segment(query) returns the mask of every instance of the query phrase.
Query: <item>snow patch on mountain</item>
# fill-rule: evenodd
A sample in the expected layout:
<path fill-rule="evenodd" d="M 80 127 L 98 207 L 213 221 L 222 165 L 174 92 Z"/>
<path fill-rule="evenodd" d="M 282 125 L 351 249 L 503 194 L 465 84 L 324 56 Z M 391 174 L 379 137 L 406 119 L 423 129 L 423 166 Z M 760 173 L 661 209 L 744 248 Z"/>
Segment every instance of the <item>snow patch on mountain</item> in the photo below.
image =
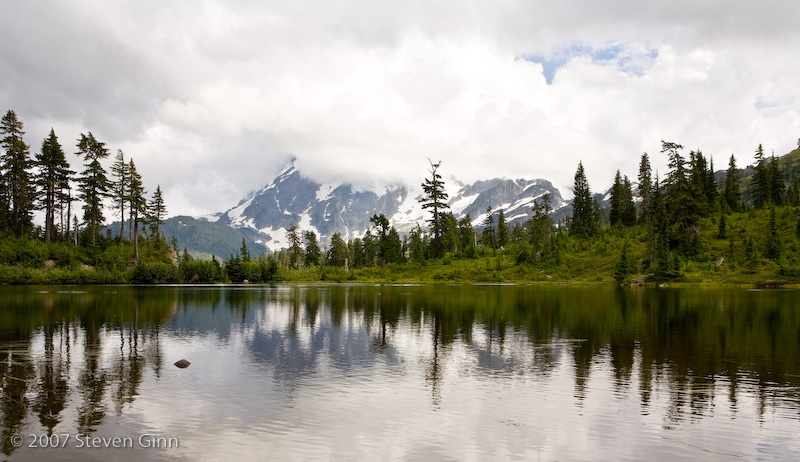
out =
<path fill-rule="evenodd" d="M 297 225 L 301 232 L 312 231 L 316 233 L 321 244 L 326 246 L 334 232 L 346 239 L 362 237 L 371 226 L 370 219 L 373 215 L 384 214 L 402 235 L 419 225 L 427 230 L 429 211 L 422 208 L 420 200 L 423 196 L 421 184 L 412 188 L 395 185 L 376 185 L 369 187 L 338 183 L 319 184 L 303 176 L 291 161 L 278 174 L 274 180 L 259 190 L 249 194 L 237 205 L 226 212 L 204 216 L 205 221 L 219 221 L 233 228 L 248 228 L 253 230 L 268 249 L 275 250 L 287 247 L 286 229 Z M 452 178 L 445 178 L 445 191 L 448 195 L 449 210 L 459 219 L 471 214 L 473 227 L 484 226 L 489 206 L 496 215 L 502 208 L 509 224 L 521 223 L 530 218 L 534 201 L 539 201 L 544 194 L 550 194 L 551 204 L 555 212 L 554 218 L 567 203 L 549 181 L 538 179 L 533 180 L 521 179 L 514 180 L 497 178 L 464 184 Z"/>

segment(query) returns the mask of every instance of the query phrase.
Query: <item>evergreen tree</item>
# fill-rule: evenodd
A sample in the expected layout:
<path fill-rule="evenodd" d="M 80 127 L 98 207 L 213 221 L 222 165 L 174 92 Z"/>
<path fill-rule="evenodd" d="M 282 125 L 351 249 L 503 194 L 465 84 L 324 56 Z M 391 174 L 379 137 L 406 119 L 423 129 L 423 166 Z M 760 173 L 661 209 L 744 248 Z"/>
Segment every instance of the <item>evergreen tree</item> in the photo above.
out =
<path fill-rule="evenodd" d="M 690 172 L 689 179 L 691 187 L 696 196 L 697 203 L 695 207 L 702 216 L 707 216 L 713 208 L 716 197 L 716 185 L 714 181 L 712 169 L 709 168 L 708 162 L 700 150 L 690 152 Z"/>
<path fill-rule="evenodd" d="M 456 253 L 459 249 L 459 245 L 458 222 L 453 213 L 448 211 L 441 213 L 442 230 L 441 245 L 444 252 L 451 252 Z"/>
<path fill-rule="evenodd" d="M 793 176 L 786 197 L 786 204 L 795 207 L 800 206 L 800 180 L 797 176 Z"/>
<path fill-rule="evenodd" d="M 364 252 L 364 246 L 363 242 L 360 238 L 356 238 L 348 241 L 348 246 L 350 261 L 352 267 L 362 267 L 366 265 L 366 258 Z"/>
<path fill-rule="evenodd" d="M 348 261 L 350 254 L 348 246 L 342 237 L 340 233 L 335 233 L 331 239 L 331 247 L 327 254 L 327 259 L 328 265 L 332 266 L 341 267 L 345 266 L 345 262 Z"/>
<path fill-rule="evenodd" d="M 697 230 L 697 224 L 704 204 L 701 191 L 697 189 L 696 185 L 688 180 L 686 172 L 686 164 L 679 152 L 684 146 L 662 140 L 662 153 L 666 153 L 669 158 L 668 165 L 671 169 L 667 177 L 664 201 L 669 223 L 672 228 L 669 239 L 674 242 L 674 247 L 685 249 L 693 249 L 698 237 Z"/>
<path fill-rule="evenodd" d="M 250 262 L 251 258 L 250 253 L 247 247 L 245 238 L 243 236 L 242 241 L 242 245 L 240 251 L 240 257 L 242 262 Z"/>
<path fill-rule="evenodd" d="M 540 201 L 535 201 L 533 207 L 533 215 L 528 224 L 529 241 L 532 245 L 535 252 L 543 252 L 548 245 L 552 226 L 552 219 L 550 214 L 552 210 L 550 203 L 550 197 L 549 193 L 542 196 Z"/>
<path fill-rule="evenodd" d="M 617 170 L 615 176 L 614 182 L 611 189 L 609 220 L 611 227 L 620 223 L 620 212 L 622 197 L 622 178 L 619 170 Z"/>
<path fill-rule="evenodd" d="M 396 229 L 392 226 L 389 231 L 383 247 L 384 249 L 384 255 L 387 263 L 401 263 L 405 260 L 402 249 L 402 243 L 399 234 Z"/>
<path fill-rule="evenodd" d="M 314 266 L 318 265 L 320 261 L 321 253 L 317 239 L 317 235 L 312 231 L 305 231 L 304 236 L 306 241 L 305 256 L 305 266 Z"/>
<path fill-rule="evenodd" d="M 609 223 L 613 226 L 619 224 L 626 226 L 631 226 L 635 224 L 636 220 L 636 216 L 631 183 L 627 176 L 622 178 L 619 170 L 617 170 L 611 192 L 609 219 Z"/>
<path fill-rule="evenodd" d="M 727 236 L 727 225 L 725 215 L 724 213 L 720 212 L 719 220 L 718 225 L 718 236 L 717 234 L 718 239 L 725 239 Z"/>
<path fill-rule="evenodd" d="M 633 198 L 632 184 L 626 175 L 623 179 L 622 190 L 620 220 L 624 226 L 632 226 L 636 224 L 636 214 Z"/>
<path fill-rule="evenodd" d="M 486 217 L 484 221 L 485 226 L 482 235 L 482 240 L 484 244 L 492 248 L 496 248 L 496 232 L 494 224 L 494 217 L 492 211 L 492 207 L 488 206 L 486 213 Z"/>
<path fill-rule="evenodd" d="M 473 258 L 475 254 L 474 246 L 475 244 L 475 234 L 472 225 L 472 220 L 469 214 L 458 221 L 458 232 L 461 252 L 469 258 Z"/>
<path fill-rule="evenodd" d="M 63 202 L 63 188 L 68 185 L 70 177 L 73 172 L 69 169 L 69 165 L 52 127 L 49 136 L 43 141 L 41 151 L 36 157 L 36 166 L 40 169 L 35 181 L 40 192 L 39 197 L 39 205 L 45 212 L 45 242 L 49 244 L 54 233 L 56 208 Z"/>
<path fill-rule="evenodd" d="M 735 157 L 731 155 L 725 181 L 724 191 L 723 195 L 725 202 L 730 209 L 737 212 L 740 208 L 740 200 L 739 179 L 738 172 L 736 168 Z"/>
<path fill-rule="evenodd" d="M 383 213 L 379 215 L 376 214 L 371 217 L 370 221 L 376 229 L 376 236 L 375 249 L 378 260 L 381 266 L 385 266 L 387 259 L 386 253 L 388 244 L 389 222 Z"/>
<path fill-rule="evenodd" d="M 18 120 L 14 111 L 10 110 L 0 120 L 0 133 L 3 137 L 0 143 L 4 151 L 0 156 L 0 171 L 2 175 L 5 191 L 6 213 L 9 227 L 13 233 L 19 236 L 27 235 L 32 229 L 32 216 L 34 192 L 30 171 L 32 164 L 29 153 L 29 148 L 22 138 L 24 134 L 22 122 Z"/>
<path fill-rule="evenodd" d="M 167 212 L 160 187 L 158 184 L 157 188 L 149 205 L 147 218 L 150 225 L 151 236 L 157 243 L 161 238 L 160 227 L 163 222 Z"/>
<path fill-rule="evenodd" d="M 115 178 L 112 184 L 114 204 L 114 208 L 119 211 L 121 224 L 119 238 L 120 242 L 124 240 L 125 216 L 125 208 L 129 194 L 128 190 L 130 181 L 129 174 L 129 166 L 124 160 L 124 155 L 123 151 L 118 149 L 115 160 L 111 167 L 112 174 Z"/>
<path fill-rule="evenodd" d="M 769 161 L 764 155 L 763 149 L 760 143 L 755 153 L 756 164 L 755 171 L 751 178 L 751 188 L 756 208 L 766 208 L 771 202 L 772 197 L 771 184 L 771 175 L 769 169 Z"/>
<path fill-rule="evenodd" d="M 364 266 L 377 266 L 378 262 L 378 258 L 377 245 L 375 237 L 371 234 L 370 230 L 367 230 L 362 240 L 362 244 L 364 261 Z"/>
<path fill-rule="evenodd" d="M 444 183 L 441 176 L 437 171 L 441 164 L 441 161 L 435 164 L 429 160 L 431 167 L 430 171 L 431 177 L 426 179 L 422 184 L 424 196 L 420 200 L 423 210 L 430 209 L 432 216 L 429 220 L 432 237 L 431 247 L 433 256 L 438 257 L 442 255 L 444 250 L 441 240 L 443 230 L 441 216 L 441 212 L 450 207 L 446 202 L 448 196 L 444 189 Z"/>
<path fill-rule="evenodd" d="M 652 265 L 655 268 L 654 275 L 657 280 L 663 280 L 668 278 L 671 273 L 671 268 L 669 258 L 669 221 L 663 193 L 660 187 L 658 177 L 656 177 L 652 193 L 652 197 L 650 215 L 650 250 Z"/>
<path fill-rule="evenodd" d="M 594 207 L 594 203 L 581 161 L 579 165 L 574 178 L 574 188 L 573 211 L 570 228 L 570 233 L 575 236 L 581 237 L 585 237 L 594 235 L 597 229 Z"/>
<path fill-rule="evenodd" d="M 298 225 L 292 225 L 287 229 L 286 234 L 287 241 L 289 245 L 289 252 L 291 265 L 296 269 L 299 269 L 303 252 L 301 235 Z"/>
<path fill-rule="evenodd" d="M 641 199 L 638 219 L 640 223 L 647 223 L 649 218 L 649 212 L 651 208 L 652 185 L 651 172 L 651 167 L 647 153 L 644 153 L 641 158 L 638 177 L 639 187 L 639 196 Z"/>
<path fill-rule="evenodd" d="M 497 240 L 498 248 L 503 248 L 508 242 L 508 228 L 504 216 L 504 212 L 501 208 L 498 215 L 497 234 Z"/>
<path fill-rule="evenodd" d="M 77 155 L 83 157 L 85 169 L 78 180 L 79 186 L 79 197 L 84 203 L 84 221 L 89 225 L 91 236 L 91 244 L 95 246 L 98 228 L 104 220 L 102 212 L 103 207 L 102 202 L 104 198 L 108 197 L 111 184 L 107 178 L 105 169 L 101 165 L 100 160 L 108 157 L 109 153 L 104 143 L 95 139 L 91 132 L 87 135 L 82 134 L 78 142 L 78 150 Z"/>
<path fill-rule="evenodd" d="M 413 228 L 410 234 L 409 246 L 409 250 L 410 258 L 418 262 L 424 261 L 425 257 L 424 253 L 423 236 L 423 232 L 420 226 L 418 225 L 414 228 Z"/>
<path fill-rule="evenodd" d="M 128 166 L 129 184 L 127 198 L 131 221 L 132 238 L 134 245 L 134 259 L 139 260 L 139 224 L 141 219 L 146 217 L 148 212 L 147 203 L 145 196 L 146 194 L 141 177 L 138 173 L 135 165 L 133 159 L 130 159 Z"/>
<path fill-rule="evenodd" d="M 781 206 L 784 204 L 785 186 L 783 172 L 780 167 L 780 163 L 779 158 L 775 157 L 774 151 L 769 162 L 770 188 L 770 195 L 771 201 L 774 206 Z"/>

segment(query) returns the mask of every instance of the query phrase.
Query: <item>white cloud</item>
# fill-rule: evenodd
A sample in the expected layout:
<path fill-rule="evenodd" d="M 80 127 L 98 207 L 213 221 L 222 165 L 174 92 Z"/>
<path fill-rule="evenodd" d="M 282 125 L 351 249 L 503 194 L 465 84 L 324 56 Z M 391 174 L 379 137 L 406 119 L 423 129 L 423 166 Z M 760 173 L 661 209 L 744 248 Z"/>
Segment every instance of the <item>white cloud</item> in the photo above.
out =
<path fill-rule="evenodd" d="M 794 23 L 800 9 L 794 2 L 503 2 L 348 2 L 309 6 L 298 2 L 156 2 L 133 6 L 97 2 L 74 5 L 7 4 L 0 27 L 21 40 L 0 44 L 0 97 L 23 119 L 34 150 L 52 125 L 66 146 L 85 130 L 134 158 L 151 190 L 160 183 L 172 214 L 198 214 L 228 209 L 247 192 L 270 181 L 283 162 L 296 155 L 300 170 L 320 181 L 349 180 L 366 187 L 385 182 L 419 183 L 426 172 L 427 158 L 444 161 L 442 171 L 466 181 L 496 176 L 548 178 L 568 192 L 578 161 L 583 160 L 593 190 L 610 186 L 615 169 L 634 177 L 641 153 L 647 150 L 657 169 L 666 170 L 659 152 L 661 138 L 713 155 L 721 169 L 732 152 L 744 166 L 759 142 L 781 154 L 793 148 L 800 131 L 800 65 L 795 57 L 800 38 Z M 549 85 L 535 55 L 558 67 Z"/>

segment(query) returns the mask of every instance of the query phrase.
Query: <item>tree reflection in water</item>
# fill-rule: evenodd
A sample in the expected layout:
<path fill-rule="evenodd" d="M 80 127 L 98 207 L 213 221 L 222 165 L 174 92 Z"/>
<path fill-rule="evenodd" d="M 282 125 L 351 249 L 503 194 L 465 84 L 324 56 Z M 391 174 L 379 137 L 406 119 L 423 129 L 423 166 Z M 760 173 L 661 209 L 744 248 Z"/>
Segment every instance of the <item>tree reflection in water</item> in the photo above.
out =
<path fill-rule="evenodd" d="M 609 383 L 617 399 L 636 397 L 641 416 L 658 409 L 666 429 L 712 414 L 715 408 L 726 405 L 732 414 L 739 412 L 741 394 L 752 396 L 761 419 L 777 408 L 800 417 L 800 335 L 800 294 L 796 291 L 749 292 L 739 289 L 624 289 L 608 287 L 384 286 L 311 285 L 293 286 L 181 288 L 92 287 L 83 289 L 1 287 L 0 329 L 2 394 L 0 398 L 2 450 L 7 455 L 15 451 L 8 438 L 28 427 L 30 414 L 48 435 L 75 421 L 77 430 L 88 435 L 104 425 L 109 411 L 118 417 L 134 409 L 149 369 L 157 380 L 165 364 L 161 338 L 203 334 L 228 342 L 231 337 L 241 338 L 243 354 L 255 367 L 270 368 L 275 381 L 295 397 L 306 379 L 324 366 L 345 377 L 356 376 L 380 364 L 407 373 L 414 363 L 421 366 L 420 378 L 430 395 L 430 409 L 439 409 L 447 396 L 448 380 L 464 373 L 545 381 L 566 367 L 572 372 L 571 392 L 577 406 L 583 406 L 599 374 L 609 370 Z"/>

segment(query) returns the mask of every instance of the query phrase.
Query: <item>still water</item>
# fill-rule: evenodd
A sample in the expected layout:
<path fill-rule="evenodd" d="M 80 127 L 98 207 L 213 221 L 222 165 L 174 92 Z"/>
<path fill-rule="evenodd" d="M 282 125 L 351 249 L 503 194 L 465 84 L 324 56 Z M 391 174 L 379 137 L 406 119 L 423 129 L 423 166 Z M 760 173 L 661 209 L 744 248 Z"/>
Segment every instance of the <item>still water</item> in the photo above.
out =
<path fill-rule="evenodd" d="M 141 287 L 104 286 L 0 287 L 0 460 L 676 460 L 800 460 L 800 291 L 690 288 L 659 289 L 555 286 L 432 286 L 292 285 L 285 286 Z M 172 365 L 182 358 L 192 362 L 185 370 Z"/>

